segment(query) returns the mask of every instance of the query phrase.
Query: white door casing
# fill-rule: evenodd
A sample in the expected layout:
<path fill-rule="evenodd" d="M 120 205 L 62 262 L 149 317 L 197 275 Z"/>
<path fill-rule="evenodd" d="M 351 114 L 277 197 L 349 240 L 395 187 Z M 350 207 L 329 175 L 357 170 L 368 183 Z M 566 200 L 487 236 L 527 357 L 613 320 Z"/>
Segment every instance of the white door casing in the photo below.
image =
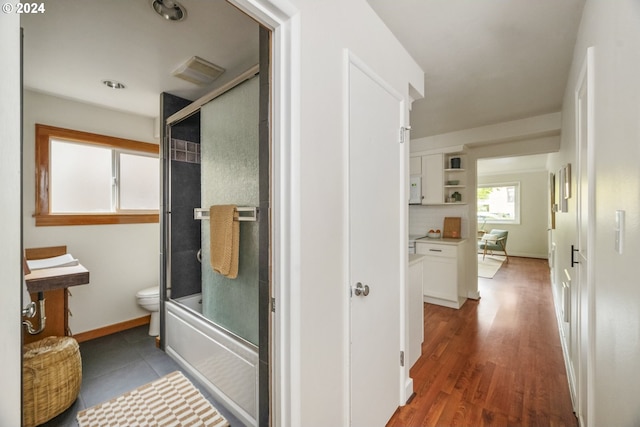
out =
<path fill-rule="evenodd" d="M 593 366 L 595 355 L 594 343 L 595 321 L 594 281 L 593 264 L 590 260 L 590 256 L 593 252 L 595 225 L 595 193 L 593 124 L 594 114 L 594 91 L 593 87 L 594 47 L 587 48 L 585 61 L 576 85 L 575 95 L 576 117 L 576 158 L 577 162 L 576 185 L 577 200 L 576 207 L 577 243 L 572 254 L 572 265 L 576 271 L 577 290 L 575 294 L 576 304 L 576 326 L 577 354 L 572 355 L 572 361 L 578 365 L 573 367 L 577 375 L 577 404 L 576 413 L 582 426 L 588 426 L 593 419 L 593 385 L 594 375 Z"/>
<path fill-rule="evenodd" d="M 400 305 L 404 298 L 404 289 L 406 254 L 402 249 L 404 184 L 404 150 L 399 140 L 404 112 L 404 103 L 401 97 L 356 58 L 348 56 L 348 178 L 347 215 L 348 277 L 350 356 L 349 367 L 350 389 L 350 425 L 358 427 L 385 424 L 399 405 L 402 393 L 401 384 L 400 350 L 404 344 L 404 322 L 400 319 L 404 312 Z M 356 291 L 356 283 L 361 283 L 362 290 Z"/>

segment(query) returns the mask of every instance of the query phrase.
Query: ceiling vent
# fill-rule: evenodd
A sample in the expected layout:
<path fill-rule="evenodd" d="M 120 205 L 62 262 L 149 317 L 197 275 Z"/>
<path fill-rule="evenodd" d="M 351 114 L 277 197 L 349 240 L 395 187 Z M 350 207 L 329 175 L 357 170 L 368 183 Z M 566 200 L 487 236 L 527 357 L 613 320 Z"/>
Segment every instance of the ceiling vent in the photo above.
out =
<path fill-rule="evenodd" d="M 194 56 L 187 61 L 175 70 L 171 75 L 201 86 L 210 84 L 226 70 L 197 56 Z"/>
<path fill-rule="evenodd" d="M 151 5 L 155 12 L 162 17 L 167 20 L 172 21 L 183 21 L 186 17 L 186 10 L 181 4 L 176 1 L 172 0 L 151 0 Z"/>

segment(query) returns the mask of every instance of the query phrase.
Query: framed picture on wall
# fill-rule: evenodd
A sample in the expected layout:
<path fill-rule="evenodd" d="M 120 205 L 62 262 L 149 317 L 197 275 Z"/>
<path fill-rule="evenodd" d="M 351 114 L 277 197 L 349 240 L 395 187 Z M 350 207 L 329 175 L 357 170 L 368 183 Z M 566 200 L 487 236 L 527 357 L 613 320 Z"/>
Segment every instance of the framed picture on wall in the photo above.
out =
<path fill-rule="evenodd" d="M 550 206 L 550 228 L 555 230 L 555 215 L 557 207 L 556 198 L 556 181 L 554 173 L 549 173 L 549 188 L 550 196 L 549 200 Z"/>
<path fill-rule="evenodd" d="M 564 186 L 563 190 L 564 198 L 568 200 L 571 196 L 571 164 L 568 164 L 564 166 Z"/>
<path fill-rule="evenodd" d="M 567 186 L 566 179 L 566 173 L 565 166 L 559 169 L 557 176 L 557 208 L 557 212 L 568 212 L 568 198 L 565 197 L 565 191 Z"/>

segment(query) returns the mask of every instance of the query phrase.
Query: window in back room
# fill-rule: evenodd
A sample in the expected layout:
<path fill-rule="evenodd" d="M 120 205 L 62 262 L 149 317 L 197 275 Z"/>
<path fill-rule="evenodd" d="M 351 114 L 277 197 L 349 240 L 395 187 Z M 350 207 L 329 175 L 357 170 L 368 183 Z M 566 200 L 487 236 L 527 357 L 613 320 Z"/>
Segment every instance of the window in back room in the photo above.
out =
<path fill-rule="evenodd" d="M 489 223 L 520 224 L 520 184 L 517 182 L 510 183 L 506 183 L 482 185 L 478 185 L 477 190 L 477 209 L 478 223 L 483 224 Z"/>
<path fill-rule="evenodd" d="M 41 125 L 36 125 L 36 159 L 37 163 L 36 214 L 36 225 L 75 225 L 158 222 L 159 203 L 159 146 L 153 144 Z"/>

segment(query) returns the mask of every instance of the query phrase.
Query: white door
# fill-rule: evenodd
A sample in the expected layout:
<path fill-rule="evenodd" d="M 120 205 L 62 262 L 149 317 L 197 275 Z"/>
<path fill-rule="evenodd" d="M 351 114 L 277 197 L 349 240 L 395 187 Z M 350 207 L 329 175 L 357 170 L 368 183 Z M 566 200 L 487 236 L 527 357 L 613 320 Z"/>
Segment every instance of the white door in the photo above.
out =
<path fill-rule="evenodd" d="M 398 141 L 404 106 L 400 98 L 387 89 L 385 84 L 370 73 L 363 71 L 364 65 L 356 66 L 351 62 L 349 66 L 349 151 L 348 170 L 349 188 L 348 207 L 349 285 L 354 292 L 350 298 L 350 374 L 351 426 L 384 426 L 399 405 L 400 391 L 400 348 L 401 344 L 400 295 L 404 273 L 401 268 L 403 223 L 401 219 L 405 194 L 402 171 L 403 147 Z M 355 290 L 358 282 L 363 290 Z"/>
<path fill-rule="evenodd" d="M 577 241 L 572 254 L 572 264 L 576 271 L 577 293 L 577 351 L 577 406 L 576 411 L 581 425 L 588 426 L 590 421 L 590 411 L 593 407 L 590 383 L 593 379 L 592 365 L 593 361 L 592 344 L 593 346 L 594 320 L 593 278 L 589 263 L 589 256 L 591 247 L 590 236 L 592 236 L 595 204 L 593 194 L 593 148 L 592 137 L 593 103 L 592 99 L 593 95 L 592 81 L 593 77 L 593 56 L 592 47 L 587 50 L 587 57 L 576 88 L 576 118 L 577 172 L 576 176 L 577 208 Z"/>

